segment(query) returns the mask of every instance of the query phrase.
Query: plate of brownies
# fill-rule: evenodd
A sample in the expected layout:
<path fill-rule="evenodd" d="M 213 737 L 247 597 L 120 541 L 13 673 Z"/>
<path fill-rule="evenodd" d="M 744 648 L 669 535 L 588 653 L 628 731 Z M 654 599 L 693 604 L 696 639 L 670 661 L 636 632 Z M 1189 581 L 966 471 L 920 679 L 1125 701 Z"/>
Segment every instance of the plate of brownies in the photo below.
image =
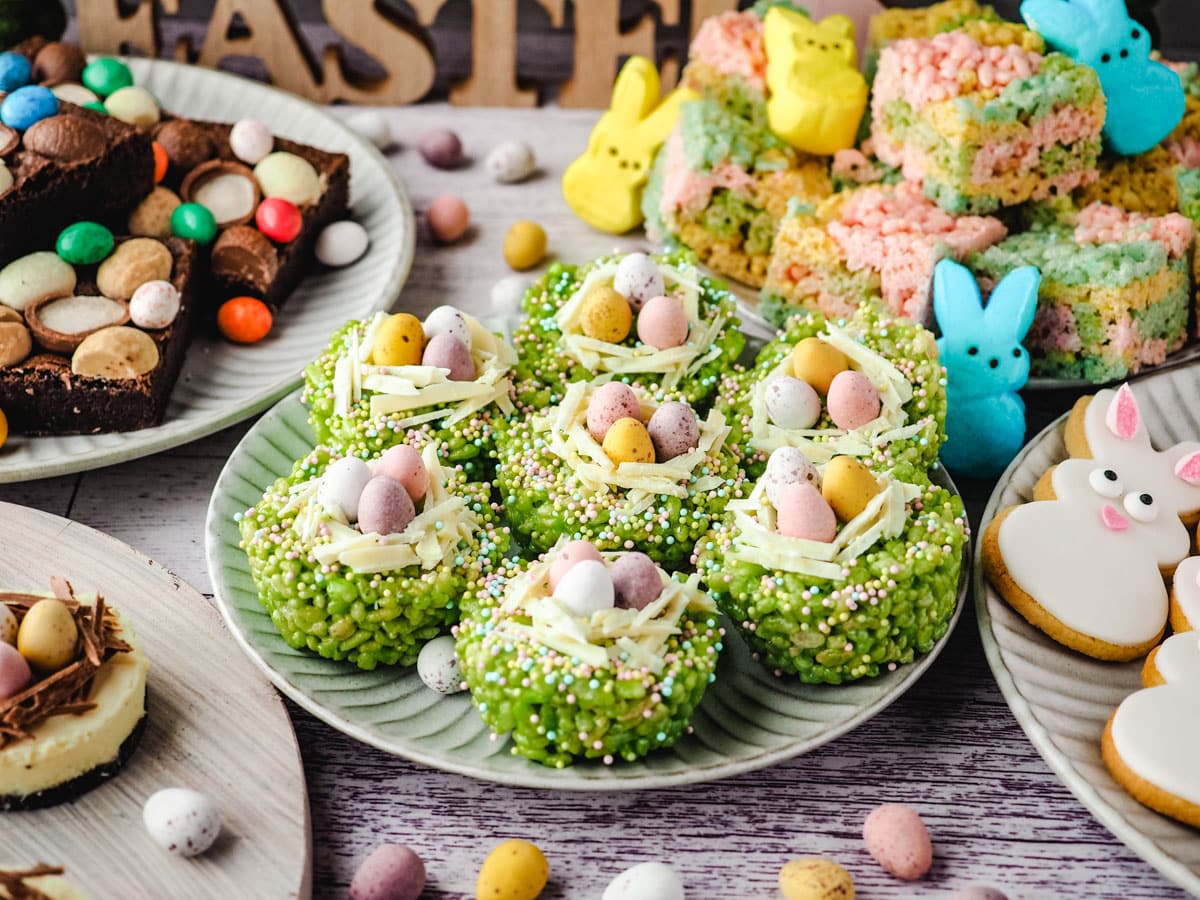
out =
<path fill-rule="evenodd" d="M 375 147 L 311 104 L 276 89 L 219 72 L 154 60 L 85 59 L 75 47 L 32 40 L 15 48 L 33 63 L 24 101 L 0 118 L 0 408 L 10 436 L 0 449 L 0 482 L 22 481 L 96 468 L 187 443 L 253 415 L 293 390 L 334 329 L 349 317 L 366 317 L 393 304 L 411 267 L 415 237 L 413 212 L 403 186 Z"/>

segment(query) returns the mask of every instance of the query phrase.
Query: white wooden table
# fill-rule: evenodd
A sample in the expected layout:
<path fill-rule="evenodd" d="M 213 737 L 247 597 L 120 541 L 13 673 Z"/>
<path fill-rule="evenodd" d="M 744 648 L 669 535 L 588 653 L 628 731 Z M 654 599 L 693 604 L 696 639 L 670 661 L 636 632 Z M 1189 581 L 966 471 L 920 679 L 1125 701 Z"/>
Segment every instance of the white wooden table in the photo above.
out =
<path fill-rule="evenodd" d="M 791 856 L 830 855 L 852 871 L 862 898 L 942 896 L 971 883 L 992 884 L 1015 898 L 1071 897 L 1167 900 L 1184 896 L 1109 834 L 1060 783 L 1030 745 L 1005 704 L 984 661 L 973 610 L 968 608 L 942 657 L 911 692 L 874 721 L 808 756 L 725 782 L 644 793 L 572 794 L 500 787 L 424 768 L 358 744 L 291 706 L 306 766 L 313 821 L 316 896 L 342 897 L 360 859 L 383 840 L 408 843 L 424 857 L 431 881 L 424 897 L 473 896 L 475 873 L 491 845 L 514 836 L 537 842 L 551 862 L 548 898 L 598 898 L 608 880 L 628 865 L 652 859 L 671 861 L 683 873 L 690 898 L 777 898 L 777 870 Z M 398 145 L 389 155 L 421 211 L 437 193 L 458 193 L 470 205 L 474 225 L 463 242 L 437 248 L 422 231 L 414 269 L 397 307 L 420 314 L 443 302 L 486 313 L 492 282 L 509 274 L 499 249 L 508 223 L 526 217 L 546 226 L 552 253 L 576 261 L 613 249 L 644 246 L 642 237 L 619 239 L 592 231 L 570 213 L 557 190 L 560 171 L 584 146 L 595 112 L 470 110 L 431 105 L 389 111 Z M 207 500 L 224 461 L 248 426 L 243 424 L 181 449 L 105 470 L 28 484 L 0 486 L 0 498 L 71 517 L 126 541 L 211 595 L 202 546 Z M 894 880 L 873 863 L 861 841 L 861 823 L 872 806 L 885 801 L 907 801 L 923 814 L 935 841 L 935 869 L 914 886 Z M 482 158 L 494 144 L 511 137 L 533 144 L 544 171 L 522 186 L 496 185 L 482 171 Z M 451 127 L 461 135 L 474 164 L 452 173 L 429 168 L 414 150 L 417 135 L 431 127 Z M 967 491 L 976 521 L 990 486 L 977 484 Z M 1035 400 L 1033 415 L 1046 420 L 1055 410 Z"/>

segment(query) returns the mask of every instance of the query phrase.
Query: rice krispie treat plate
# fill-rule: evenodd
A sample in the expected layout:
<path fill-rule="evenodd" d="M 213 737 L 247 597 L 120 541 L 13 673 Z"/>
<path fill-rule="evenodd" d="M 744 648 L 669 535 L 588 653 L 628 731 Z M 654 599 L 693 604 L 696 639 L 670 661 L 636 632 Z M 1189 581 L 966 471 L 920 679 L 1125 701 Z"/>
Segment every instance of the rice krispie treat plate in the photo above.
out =
<path fill-rule="evenodd" d="M 1119 664 L 1090 659 L 1055 642 L 1027 622 L 985 579 L 980 554 L 975 568 L 975 595 L 982 639 L 989 663 L 1010 708 L 1036 748 L 1058 776 L 1107 828 L 1167 877 L 1193 893 L 1200 893 L 1200 833 L 1154 812 L 1138 803 L 1113 779 L 1101 758 L 1101 740 L 1107 720 L 1124 698 L 1141 688 L 1142 659 Z M 1200 371 L 1193 367 L 1164 373 L 1137 382 L 1133 388 L 1155 447 L 1167 447 L 1181 441 L 1200 439 L 1200 415 L 1185 402 L 1200 390 Z M 1004 508 L 1032 500 L 1035 482 L 1047 469 L 1065 459 L 1065 415 L 1032 440 L 1012 463 L 990 498 L 977 534 L 982 536 L 993 517 Z"/>

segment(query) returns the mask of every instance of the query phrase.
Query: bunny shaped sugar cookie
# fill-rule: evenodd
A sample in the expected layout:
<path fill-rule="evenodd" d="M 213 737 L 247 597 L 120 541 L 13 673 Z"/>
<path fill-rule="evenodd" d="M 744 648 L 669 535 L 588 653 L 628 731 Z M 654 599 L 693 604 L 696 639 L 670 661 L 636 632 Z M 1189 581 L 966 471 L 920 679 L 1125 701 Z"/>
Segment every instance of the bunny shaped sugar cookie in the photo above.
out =
<path fill-rule="evenodd" d="M 1001 473 L 1025 442 L 1025 406 L 1017 391 L 1027 383 L 1030 367 L 1029 355 L 1021 343 L 1035 318 L 1040 272 L 1034 267 L 1023 267 L 1010 272 L 994 289 L 985 309 L 975 277 L 964 266 L 946 258 L 935 267 L 933 307 L 942 336 L 937 342 L 940 358 L 947 371 L 947 439 L 941 450 L 941 459 L 948 469 L 973 477 L 993 477 Z"/>
<path fill-rule="evenodd" d="M 1103 136 L 1107 149 L 1120 155 L 1136 155 L 1151 149 L 1170 134 L 1183 117 L 1185 110 L 1185 93 L 1179 76 L 1165 65 L 1150 59 L 1151 41 L 1144 27 L 1128 15 L 1124 0 L 1024 0 L 1020 8 L 1021 15 L 1030 27 L 1041 34 L 1051 47 L 1094 69 L 1098 74 L 1107 105 Z"/>
<path fill-rule="evenodd" d="M 1200 629 L 1200 557 L 1190 557 L 1181 563 L 1175 571 L 1171 586 L 1169 621 L 1174 632 L 1181 632 Z"/>
<path fill-rule="evenodd" d="M 655 154 L 673 127 L 682 103 L 700 96 L 687 88 L 678 88 L 660 101 L 658 72 L 650 59 L 633 55 L 622 67 L 615 82 L 610 107 L 600 118 L 590 135 L 586 151 L 569 165 L 562 178 L 562 192 L 569 206 L 582 219 L 598 229 L 615 234 L 624 233 L 642 223 L 641 200 Z"/>

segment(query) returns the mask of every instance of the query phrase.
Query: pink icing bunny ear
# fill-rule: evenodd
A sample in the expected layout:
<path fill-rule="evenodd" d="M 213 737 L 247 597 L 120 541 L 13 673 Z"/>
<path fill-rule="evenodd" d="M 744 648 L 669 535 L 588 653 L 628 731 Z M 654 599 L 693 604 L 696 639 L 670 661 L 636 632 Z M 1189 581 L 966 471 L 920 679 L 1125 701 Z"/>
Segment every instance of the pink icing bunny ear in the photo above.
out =
<path fill-rule="evenodd" d="M 1106 412 L 1105 422 L 1109 430 L 1118 438 L 1125 441 L 1132 440 L 1136 434 L 1140 423 L 1140 414 L 1135 397 L 1127 384 L 1123 384 L 1117 391 Z"/>
<path fill-rule="evenodd" d="M 1174 469 L 1175 475 L 1189 485 L 1200 486 L 1200 451 L 1196 451 L 1179 459 L 1176 463 Z"/>

